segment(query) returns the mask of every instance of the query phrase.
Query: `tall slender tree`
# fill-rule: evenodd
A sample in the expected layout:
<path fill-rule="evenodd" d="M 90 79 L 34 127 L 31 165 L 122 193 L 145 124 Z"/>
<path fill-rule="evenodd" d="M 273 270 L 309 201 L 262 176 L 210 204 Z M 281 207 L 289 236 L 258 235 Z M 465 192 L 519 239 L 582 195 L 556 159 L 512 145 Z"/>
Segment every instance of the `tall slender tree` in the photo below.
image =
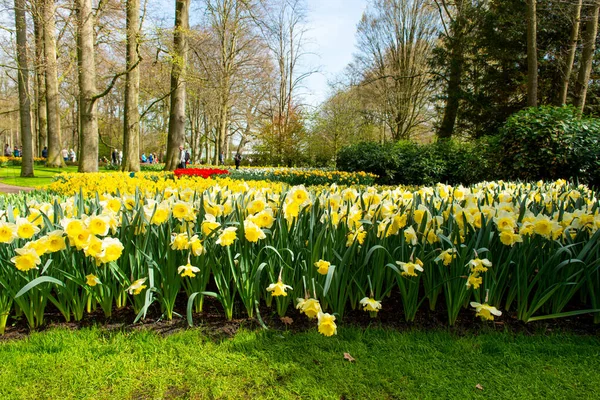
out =
<path fill-rule="evenodd" d="M 186 100 L 186 92 L 185 73 L 188 55 L 187 36 L 189 28 L 189 10 L 190 0 L 175 0 L 176 7 L 174 33 L 174 43 L 172 59 L 170 105 L 169 125 L 167 143 L 167 151 L 165 163 L 165 170 L 173 170 L 177 168 L 180 159 L 179 146 L 185 146 Z"/>
<path fill-rule="evenodd" d="M 15 13 L 16 43 L 18 71 L 19 110 L 22 152 L 21 177 L 30 177 L 34 176 L 33 163 L 33 151 L 29 86 L 29 74 L 27 58 L 27 31 L 25 9 L 25 0 L 14 0 Z"/>
<path fill-rule="evenodd" d="M 36 102 L 37 142 L 38 156 L 41 156 L 42 149 L 47 146 L 47 120 L 45 78 L 44 44 L 43 19 L 43 9 L 42 4 L 34 3 L 32 8 L 33 12 L 33 16 L 35 43 L 35 57 L 36 67 L 35 74 Z"/>
<path fill-rule="evenodd" d="M 527 0 L 527 63 L 528 67 L 527 84 L 527 105 L 531 107 L 536 107 L 538 102 L 538 71 L 537 48 L 537 23 L 536 0 Z"/>
<path fill-rule="evenodd" d="M 579 33 L 580 25 L 580 17 L 582 5 L 582 0 L 577 0 L 577 2 L 572 5 L 573 8 L 571 33 L 566 57 L 564 62 L 562 79 L 560 93 L 558 99 L 558 105 L 564 105 L 567 101 L 569 83 L 576 52 Z"/>
<path fill-rule="evenodd" d="M 577 81 L 576 80 L 574 99 L 574 105 L 583 111 L 585 106 L 588 87 L 592 68 L 598 30 L 598 20 L 600 12 L 600 0 L 596 0 L 592 5 L 585 24 L 585 30 L 582 36 L 583 46 L 578 74 Z"/>
<path fill-rule="evenodd" d="M 96 99 L 96 72 L 94 42 L 94 18 L 91 0 L 77 0 L 78 31 L 77 29 L 78 54 L 79 109 L 79 168 L 79 172 L 98 172 L 98 127 Z"/>
<path fill-rule="evenodd" d="M 46 101 L 48 128 L 48 154 L 47 165 L 54 167 L 61 167 L 65 165 L 61 154 L 62 141 L 59 103 L 58 78 L 56 48 L 55 15 L 55 5 L 54 0 L 40 0 L 43 5 L 43 13 L 44 21 L 43 25 L 44 37 L 44 45 L 46 89 Z"/>
<path fill-rule="evenodd" d="M 124 155 L 122 169 L 126 171 L 139 171 L 140 167 L 139 162 L 140 141 L 139 118 L 139 112 L 138 108 L 139 100 L 139 54 L 138 50 L 139 42 L 139 11 L 140 5 L 139 0 L 127 0 L 126 7 L 126 68 L 127 70 L 125 88 L 124 127 L 124 134 L 123 139 L 124 147 L 123 151 Z"/>

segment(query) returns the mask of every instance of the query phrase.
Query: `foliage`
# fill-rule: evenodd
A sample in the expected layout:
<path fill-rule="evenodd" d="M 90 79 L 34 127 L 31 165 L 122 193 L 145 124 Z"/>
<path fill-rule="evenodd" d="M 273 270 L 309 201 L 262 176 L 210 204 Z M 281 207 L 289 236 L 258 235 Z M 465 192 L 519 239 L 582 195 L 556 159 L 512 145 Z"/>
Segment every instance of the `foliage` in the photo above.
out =
<path fill-rule="evenodd" d="M 283 316 L 293 304 L 318 299 L 319 331 L 332 336 L 336 329 L 321 330 L 326 315 L 334 314 L 341 320 L 348 309 L 362 308 L 366 300 L 379 307 L 364 310 L 377 314 L 390 311 L 386 298 L 394 291 L 400 292 L 404 319 L 411 322 L 425 303 L 433 310 L 440 308 L 437 300 L 443 296 L 449 324 L 454 324 L 460 313 L 471 313 L 492 320 L 500 308 L 524 322 L 592 313 L 596 322 L 600 322 L 600 219 L 596 194 L 584 186 L 570 185 L 563 181 L 533 185 L 489 181 L 468 188 L 441 184 L 412 192 L 401 187 L 358 190 L 354 187 L 314 189 L 261 182 L 242 182 L 193 178 L 171 181 L 179 186 L 159 188 L 163 184 L 147 175 L 106 179 L 106 174 L 87 174 L 83 177 L 92 188 L 91 180 L 118 182 L 117 178 L 137 183 L 132 195 L 113 187 L 113 193 L 83 191 L 72 197 L 54 197 L 45 193 L 0 198 L 0 282 L 0 315 L 23 314 L 32 328 L 43 324 L 46 305 L 53 304 L 68 322 L 100 308 L 109 317 L 115 309 L 130 305 L 140 320 L 154 303 L 168 320 L 178 313 L 193 323 L 192 311 L 202 311 L 204 296 L 217 298 L 227 318 L 232 319 L 238 303 L 250 317 L 257 315 L 261 303 Z M 186 310 L 176 308 L 180 297 L 187 298 Z"/>
<path fill-rule="evenodd" d="M 394 145 L 371 142 L 364 142 L 347 147 L 341 150 L 337 159 L 337 167 L 342 170 L 354 171 L 361 170 L 374 173 L 380 176 L 379 183 L 399 183 L 409 185 L 429 185 L 439 182 L 446 182 L 452 184 L 473 184 L 493 177 L 492 171 L 495 147 L 492 139 L 484 139 L 468 142 L 462 142 L 454 140 L 442 140 L 429 144 L 420 144 L 409 141 L 401 141 Z"/>
<path fill-rule="evenodd" d="M 600 119 L 583 118 L 576 108 L 567 106 L 563 107 L 544 106 L 523 110 L 511 116 L 501 130 L 499 144 L 502 150 L 501 165 L 503 173 L 507 178 L 529 180 L 568 178 L 573 178 L 596 185 L 600 182 Z"/>
<path fill-rule="evenodd" d="M 393 182 L 397 171 L 398 160 L 396 155 L 389 145 L 383 144 L 376 142 L 360 142 L 341 149 L 337 155 L 336 164 L 337 168 L 343 171 L 355 172 L 362 171 L 374 174 L 379 176 L 378 183 L 389 183 Z"/>

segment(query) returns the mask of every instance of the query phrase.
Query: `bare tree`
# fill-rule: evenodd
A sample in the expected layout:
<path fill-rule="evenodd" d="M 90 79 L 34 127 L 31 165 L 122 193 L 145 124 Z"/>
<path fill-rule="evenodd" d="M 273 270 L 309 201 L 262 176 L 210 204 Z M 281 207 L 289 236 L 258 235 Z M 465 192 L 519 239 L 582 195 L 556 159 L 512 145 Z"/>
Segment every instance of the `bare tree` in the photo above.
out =
<path fill-rule="evenodd" d="M 585 24 L 585 30 L 582 36 L 583 47 L 581 57 L 578 75 L 575 87 L 574 100 L 574 105 L 582 111 L 585 106 L 588 87 L 592 68 L 598 29 L 598 20 L 600 12 L 600 0 L 596 0 L 591 7 L 591 9 Z"/>
<path fill-rule="evenodd" d="M 44 21 L 43 25 L 44 37 L 44 43 L 46 90 L 46 100 L 48 127 L 48 152 L 47 165 L 53 167 L 61 167 L 65 165 L 61 154 L 61 145 L 62 147 L 60 116 L 58 84 L 57 59 L 56 54 L 55 11 L 54 0 L 40 0 L 42 3 Z"/>
<path fill-rule="evenodd" d="M 165 163 L 165 170 L 173 170 L 177 168 L 180 159 L 179 146 L 183 146 L 185 141 L 186 103 L 186 90 L 185 75 L 188 53 L 187 37 L 189 28 L 189 0 L 175 0 L 176 7 L 175 20 L 173 57 L 172 64 L 169 126 L 167 144 L 167 151 Z"/>
<path fill-rule="evenodd" d="M 33 165 L 33 150 L 31 120 L 29 86 L 29 74 L 27 58 L 27 31 L 25 11 L 25 0 L 14 0 L 16 36 L 16 44 L 18 71 L 19 111 L 21 135 L 22 147 L 21 177 L 30 177 L 34 176 Z"/>
<path fill-rule="evenodd" d="M 127 39 L 126 60 L 126 68 L 128 72 L 126 76 L 123 139 L 124 145 L 122 170 L 131 171 L 139 171 L 140 167 L 139 162 L 140 141 L 139 120 L 139 67 L 138 69 L 139 58 L 137 48 L 139 45 L 139 0 L 127 0 L 126 35 Z"/>
<path fill-rule="evenodd" d="M 38 156 L 41 156 L 41 151 L 47 144 L 47 118 L 45 84 L 44 40 L 43 25 L 43 10 L 38 3 L 34 3 L 32 9 L 34 26 L 35 46 L 35 62 L 36 64 L 35 75 L 36 123 L 37 121 L 36 131 Z"/>
<path fill-rule="evenodd" d="M 576 52 L 580 25 L 580 17 L 582 5 L 582 0 L 577 0 L 575 4 L 573 4 L 572 24 L 570 37 L 567 55 L 566 55 L 563 68 L 563 73 L 560 93 L 558 99 L 558 105 L 562 105 L 566 104 L 568 92 L 569 83 Z"/>
<path fill-rule="evenodd" d="M 307 44 L 306 33 L 306 6 L 304 0 L 275 0 L 270 8 L 265 9 L 263 20 L 260 25 L 275 65 L 273 87 L 270 91 L 271 95 L 267 128 L 270 143 L 265 143 L 269 147 L 273 147 L 271 153 L 274 157 L 271 161 L 275 163 L 282 163 L 290 166 L 294 161 L 296 147 L 300 147 L 300 143 L 294 144 L 293 136 L 298 130 L 302 111 L 300 105 L 299 90 L 306 78 L 315 73 L 316 69 L 308 68 L 301 71 L 300 64 L 308 54 L 305 49 Z"/>
<path fill-rule="evenodd" d="M 98 172 L 98 126 L 96 97 L 96 69 L 94 43 L 94 18 L 91 0 L 77 0 L 78 29 L 77 33 L 78 49 L 79 115 L 79 134 L 80 138 L 79 155 L 79 172 Z"/>
<path fill-rule="evenodd" d="M 363 15 L 357 29 L 359 51 L 355 58 L 354 66 L 360 76 L 360 85 L 373 89 L 374 100 L 378 101 L 383 121 L 388 127 L 393 140 L 406 139 L 416 132 L 429 118 L 426 105 L 430 95 L 428 61 L 436 39 L 437 28 L 436 11 L 424 0 L 374 0 L 371 7 Z"/>

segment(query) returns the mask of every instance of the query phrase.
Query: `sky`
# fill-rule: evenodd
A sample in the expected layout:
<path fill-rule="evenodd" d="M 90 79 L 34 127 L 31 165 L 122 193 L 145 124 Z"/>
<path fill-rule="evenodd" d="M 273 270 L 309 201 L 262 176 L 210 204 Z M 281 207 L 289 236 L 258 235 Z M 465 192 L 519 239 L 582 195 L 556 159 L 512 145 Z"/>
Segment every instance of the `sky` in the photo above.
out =
<path fill-rule="evenodd" d="M 307 61 L 315 67 L 320 67 L 320 72 L 313 75 L 306 79 L 304 96 L 307 103 L 316 106 L 326 99 L 329 89 L 327 80 L 335 80 L 336 75 L 341 74 L 346 66 L 352 59 L 352 55 L 355 51 L 356 35 L 356 27 L 367 5 L 367 0 L 307 0 L 308 16 L 307 26 L 308 30 L 307 35 L 310 51 L 317 54 Z"/>

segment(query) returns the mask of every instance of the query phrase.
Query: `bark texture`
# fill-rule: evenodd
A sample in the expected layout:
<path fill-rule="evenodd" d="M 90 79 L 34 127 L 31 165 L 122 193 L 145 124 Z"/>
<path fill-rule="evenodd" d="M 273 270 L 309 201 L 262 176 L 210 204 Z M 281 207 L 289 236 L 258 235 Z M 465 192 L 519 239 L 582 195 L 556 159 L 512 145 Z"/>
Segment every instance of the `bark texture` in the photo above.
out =
<path fill-rule="evenodd" d="M 579 32 L 580 24 L 580 17 L 582 5 L 582 0 L 578 0 L 573 6 L 573 22 L 570 36 L 569 45 L 563 69 L 563 76 L 561 86 L 561 88 L 558 99 L 558 105 L 562 105 L 566 104 L 568 92 L 569 83 L 576 51 Z"/>
<path fill-rule="evenodd" d="M 126 68 L 128 72 L 126 75 L 125 98 L 124 121 L 124 138 L 123 161 L 122 170 L 136 172 L 140 170 L 139 156 L 140 152 L 139 111 L 138 112 L 139 94 L 139 78 L 138 53 L 137 49 L 139 37 L 139 22 L 140 8 L 139 0 L 127 0 L 126 34 L 127 38 L 126 47 Z"/>
<path fill-rule="evenodd" d="M 55 9 L 54 0 L 41 0 L 43 5 L 44 27 L 44 44 L 45 66 L 47 119 L 48 123 L 48 154 L 47 165 L 53 167 L 61 167 L 65 166 L 64 160 L 61 156 L 61 149 L 62 145 L 58 85 L 57 68 L 56 45 L 55 22 Z"/>
<path fill-rule="evenodd" d="M 27 62 L 27 31 L 25 13 L 25 0 L 14 0 L 17 53 L 18 74 L 19 108 L 22 154 L 21 177 L 30 177 L 34 176 L 33 165 L 33 150 L 29 87 L 29 74 Z"/>
<path fill-rule="evenodd" d="M 537 50 L 537 27 L 536 4 L 536 0 L 527 0 L 527 62 L 528 66 L 527 87 L 527 105 L 530 107 L 537 107 L 538 91 L 538 73 Z"/>
<path fill-rule="evenodd" d="M 96 99 L 96 81 L 94 39 L 94 16 L 92 10 L 91 0 L 77 0 L 78 30 L 78 54 L 79 104 L 79 123 L 80 127 L 79 134 L 79 172 L 98 172 L 98 127 Z"/>
<path fill-rule="evenodd" d="M 42 157 L 42 149 L 47 146 L 47 120 L 45 80 L 44 42 L 43 29 L 43 7 L 35 6 L 33 15 L 35 44 L 36 74 L 36 99 L 37 107 L 36 111 L 37 115 L 37 134 L 38 156 Z"/>
<path fill-rule="evenodd" d="M 574 95 L 574 105 L 582 111 L 584 110 L 589 82 L 592 69 L 593 58 L 594 56 L 598 26 L 598 22 L 600 6 L 600 0 L 597 0 L 590 11 L 591 11 L 585 24 L 585 30 L 582 35 L 583 46 L 579 70 Z"/>
<path fill-rule="evenodd" d="M 173 170 L 177 168 L 180 159 L 179 146 L 185 146 L 186 98 L 185 70 L 187 61 L 188 51 L 187 40 L 186 36 L 189 29 L 189 10 L 190 0 L 176 0 L 176 8 L 174 34 L 174 50 L 171 75 L 171 85 L 170 108 L 169 124 L 165 165 L 165 170 Z"/>

